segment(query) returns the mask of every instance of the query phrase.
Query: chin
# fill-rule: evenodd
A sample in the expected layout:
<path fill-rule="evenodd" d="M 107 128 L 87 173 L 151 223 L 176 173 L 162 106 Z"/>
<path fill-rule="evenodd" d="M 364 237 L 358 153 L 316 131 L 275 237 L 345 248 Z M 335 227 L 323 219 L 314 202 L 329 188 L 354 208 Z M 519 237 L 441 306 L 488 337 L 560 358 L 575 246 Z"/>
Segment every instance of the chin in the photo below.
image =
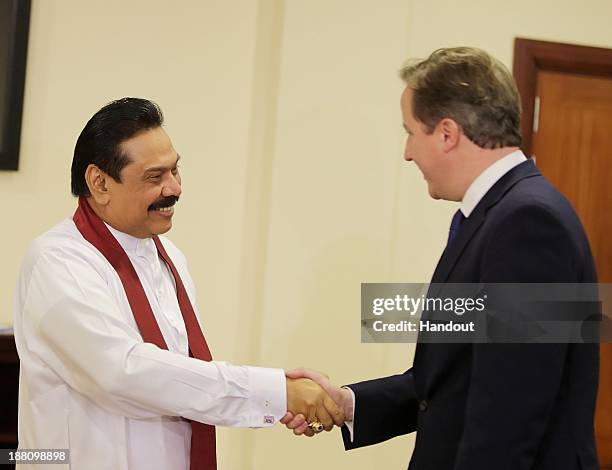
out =
<path fill-rule="evenodd" d="M 157 224 L 153 227 L 151 227 L 151 234 L 154 235 L 161 235 L 168 232 L 172 227 L 172 223 L 171 221 L 167 223 L 162 225 L 163 224 Z"/>
<path fill-rule="evenodd" d="M 441 197 L 429 183 L 428 188 L 428 190 L 429 194 L 432 199 L 437 200 L 441 199 Z"/>

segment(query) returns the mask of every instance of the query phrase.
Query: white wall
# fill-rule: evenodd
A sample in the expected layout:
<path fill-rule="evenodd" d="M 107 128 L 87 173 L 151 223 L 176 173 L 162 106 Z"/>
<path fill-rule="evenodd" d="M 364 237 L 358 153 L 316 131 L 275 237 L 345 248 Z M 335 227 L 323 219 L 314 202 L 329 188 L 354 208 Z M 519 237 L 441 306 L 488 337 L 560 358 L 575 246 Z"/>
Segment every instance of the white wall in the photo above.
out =
<path fill-rule="evenodd" d="M 69 193 L 69 169 L 75 140 L 87 119 L 108 100 L 127 95 L 154 98 L 166 113 L 168 131 L 182 157 L 184 191 L 170 236 L 187 254 L 199 293 L 207 335 L 215 357 L 237 363 L 283 367 L 305 365 L 326 371 L 338 384 L 403 371 L 412 362 L 413 345 L 361 345 L 359 331 L 359 286 L 361 282 L 427 282 L 443 246 L 453 205 L 428 199 L 424 182 L 414 166 L 402 161 L 403 134 L 399 111 L 400 80 L 395 77 L 405 57 L 426 55 L 439 46 L 465 45 L 484 47 L 511 67 L 513 39 L 517 36 L 612 47 L 612 33 L 608 26 L 612 3 L 602 0 L 584 0 L 578 9 L 575 2 L 544 0 L 536 2 L 421 0 L 233 0 L 153 1 L 33 0 L 20 172 L 0 174 L 0 195 L 6 203 L 0 243 L 5 249 L 0 275 L 0 322 L 10 322 L 12 289 L 27 242 L 75 209 Z M 413 436 L 345 454 L 337 431 L 311 440 L 295 438 L 280 427 L 268 431 L 219 429 L 219 468 L 239 470 L 350 466 L 354 469 L 405 468 L 413 445 Z"/>

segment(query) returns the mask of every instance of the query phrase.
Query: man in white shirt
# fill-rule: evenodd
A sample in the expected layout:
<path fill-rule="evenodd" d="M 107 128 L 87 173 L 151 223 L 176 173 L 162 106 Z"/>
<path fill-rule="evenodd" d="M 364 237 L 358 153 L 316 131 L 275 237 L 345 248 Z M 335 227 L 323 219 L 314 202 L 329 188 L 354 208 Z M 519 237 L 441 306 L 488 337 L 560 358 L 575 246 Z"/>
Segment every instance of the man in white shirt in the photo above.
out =
<path fill-rule="evenodd" d="M 319 421 L 327 431 L 344 420 L 341 411 L 319 386 L 308 379 L 286 379 L 283 370 L 233 365 L 212 359 L 197 319 L 196 292 L 184 255 L 167 239 L 157 236 L 171 229 L 174 206 L 181 195 L 178 155 L 164 129 L 162 111 L 149 100 L 126 98 L 109 103 L 92 117 L 78 137 L 72 165 L 72 193 L 80 199 L 76 213 L 33 241 L 25 257 L 17 287 L 14 316 L 15 339 L 21 362 L 19 405 L 19 449 L 70 449 L 71 469 L 105 470 L 216 470 L 214 425 L 254 428 L 272 426 L 289 410 L 307 415 L 310 421 Z"/>
<path fill-rule="evenodd" d="M 569 202 L 546 180 L 520 150 L 520 99 L 511 74 L 501 63 L 480 49 L 464 47 L 435 50 L 429 58 L 409 64 L 400 72 L 406 86 L 401 98 L 402 122 L 407 133 L 404 158 L 416 164 L 426 180 L 431 198 L 461 202 L 451 224 L 448 241 L 431 281 L 442 291 L 445 283 L 488 285 L 539 283 L 592 284 L 597 282 L 594 262 L 583 227 Z M 302 369 L 288 375 L 295 377 L 309 377 L 322 384 L 344 410 L 347 422 L 342 431 L 346 450 L 379 443 L 393 437 L 417 431 L 416 443 L 409 468 L 415 470 L 598 470 L 593 424 L 598 378 L 598 344 L 473 343 L 433 344 L 418 340 L 413 367 L 403 373 L 337 388 L 322 375 Z M 298 434 L 308 432 L 302 416 L 282 420 Z"/>

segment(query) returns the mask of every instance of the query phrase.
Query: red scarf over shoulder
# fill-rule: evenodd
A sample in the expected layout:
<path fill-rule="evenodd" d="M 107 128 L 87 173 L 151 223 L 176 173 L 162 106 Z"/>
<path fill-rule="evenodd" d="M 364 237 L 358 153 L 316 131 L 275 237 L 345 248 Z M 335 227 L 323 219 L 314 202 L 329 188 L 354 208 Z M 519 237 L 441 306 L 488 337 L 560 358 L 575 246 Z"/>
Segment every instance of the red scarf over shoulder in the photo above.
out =
<path fill-rule="evenodd" d="M 110 232 L 104 223 L 93 210 L 85 198 L 81 197 L 73 219 L 79 232 L 107 259 L 117 272 L 124 288 L 128 301 L 144 342 L 152 343 L 162 349 L 168 349 L 139 278 L 129 258 L 119 243 Z M 187 333 L 190 356 L 205 361 L 211 361 L 212 357 L 183 283 L 177 270 L 158 237 L 152 236 L 159 255 L 165 261 L 175 280 L 178 302 L 184 321 Z M 192 430 L 190 470 L 216 470 L 216 450 L 215 427 L 195 421 L 191 421 Z"/>

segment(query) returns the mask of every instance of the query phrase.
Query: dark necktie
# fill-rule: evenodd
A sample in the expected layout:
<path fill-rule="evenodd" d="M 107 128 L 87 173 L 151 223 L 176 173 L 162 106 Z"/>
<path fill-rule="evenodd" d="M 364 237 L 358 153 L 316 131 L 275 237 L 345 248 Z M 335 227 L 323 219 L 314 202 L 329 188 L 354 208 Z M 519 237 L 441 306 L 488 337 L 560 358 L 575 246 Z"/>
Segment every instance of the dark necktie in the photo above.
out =
<path fill-rule="evenodd" d="M 466 219 L 460 209 L 457 210 L 452 219 L 449 231 L 448 239 L 447 243 L 447 247 L 451 245 L 451 244 L 458 234 L 461 227 L 463 223 Z"/>

